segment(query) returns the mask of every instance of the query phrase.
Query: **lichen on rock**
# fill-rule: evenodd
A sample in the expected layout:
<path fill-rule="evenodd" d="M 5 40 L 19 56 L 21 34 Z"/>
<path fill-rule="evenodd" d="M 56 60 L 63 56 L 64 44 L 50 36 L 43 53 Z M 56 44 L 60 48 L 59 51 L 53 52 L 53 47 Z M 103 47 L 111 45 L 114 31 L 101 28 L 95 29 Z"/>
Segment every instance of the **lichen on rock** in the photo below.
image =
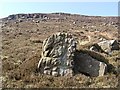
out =
<path fill-rule="evenodd" d="M 73 38 L 71 34 L 63 33 L 56 33 L 58 34 L 53 34 L 53 35 L 44 40 L 43 45 L 42 53 L 42 57 L 39 62 L 38 67 L 41 73 L 45 73 L 51 75 L 58 76 L 71 75 L 73 74 L 73 69 L 72 71 L 73 67 L 74 61 L 73 62 L 74 53 L 76 50 L 76 42 L 74 38 Z"/>

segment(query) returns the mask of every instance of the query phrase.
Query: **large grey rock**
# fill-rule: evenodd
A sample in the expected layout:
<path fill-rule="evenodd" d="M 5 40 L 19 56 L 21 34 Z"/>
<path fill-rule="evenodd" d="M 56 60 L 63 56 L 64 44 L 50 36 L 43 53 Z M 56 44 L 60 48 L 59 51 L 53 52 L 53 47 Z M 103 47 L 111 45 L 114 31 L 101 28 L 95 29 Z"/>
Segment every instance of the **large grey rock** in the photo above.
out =
<path fill-rule="evenodd" d="M 58 76 L 63 76 L 76 74 L 76 72 L 81 73 L 83 73 L 92 76 L 102 76 L 106 73 L 107 67 L 106 61 L 104 64 L 104 60 L 100 60 L 103 59 L 100 55 L 95 53 L 96 52 L 84 50 L 77 51 L 80 53 L 77 53 L 76 46 L 76 42 L 74 38 L 73 38 L 71 34 L 63 33 L 56 33 L 58 34 L 53 34 L 53 35 L 47 38 L 43 41 L 42 53 L 41 57 L 42 56 L 38 64 L 38 66 L 40 73 L 49 75 Z"/>
<path fill-rule="evenodd" d="M 74 53 L 76 50 L 76 42 L 72 36 L 71 34 L 63 33 L 56 33 L 58 34 L 54 34 L 46 39 L 45 41 L 44 39 L 42 50 L 42 57 L 39 62 L 38 67 L 41 73 L 49 74 L 52 75 L 57 76 L 72 75 L 73 71 L 72 68 L 73 70 L 73 66 L 74 62 L 73 64 L 74 60 L 73 62 Z"/>
<path fill-rule="evenodd" d="M 75 63 L 75 67 L 74 68 L 78 71 L 76 72 L 87 74 L 85 75 L 96 76 L 102 76 L 106 73 L 107 67 L 107 65 L 103 62 L 101 62 L 91 57 L 90 55 L 82 53 L 80 53 L 75 56 L 76 58 Z"/>
<path fill-rule="evenodd" d="M 117 41 L 115 40 L 106 40 L 102 41 L 94 45 L 90 48 L 90 50 L 97 51 L 102 51 L 106 53 L 110 54 L 112 50 L 119 50 L 119 45 Z"/>

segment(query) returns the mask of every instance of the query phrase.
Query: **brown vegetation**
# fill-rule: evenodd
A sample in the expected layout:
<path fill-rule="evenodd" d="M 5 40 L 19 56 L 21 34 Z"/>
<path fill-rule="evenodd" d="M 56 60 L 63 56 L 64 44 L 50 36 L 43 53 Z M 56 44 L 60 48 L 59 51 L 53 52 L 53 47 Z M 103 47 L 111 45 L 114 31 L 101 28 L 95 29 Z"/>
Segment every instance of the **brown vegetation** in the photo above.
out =
<path fill-rule="evenodd" d="M 39 60 L 40 60 L 41 55 L 42 43 L 44 39 L 54 33 L 59 32 L 65 32 L 73 34 L 75 38 L 83 41 L 86 40 L 86 36 L 90 35 L 93 42 L 90 42 L 93 43 L 98 42 L 101 37 L 99 36 L 101 35 L 111 39 L 117 39 L 117 33 L 118 35 L 117 28 L 110 22 L 116 23 L 117 21 L 116 17 L 89 17 L 77 15 L 68 15 L 48 14 L 49 19 L 43 20 L 37 18 L 29 20 L 23 19 L 23 21 L 11 20 L 5 20 L 1 23 L 3 23 L 2 30 L 2 56 L 1 54 L 2 60 L 2 71 L 2 77 L 3 87 L 6 88 L 22 88 L 22 87 L 26 88 L 30 88 L 51 87 L 80 87 L 84 88 L 88 87 L 96 88 L 94 87 L 101 88 L 114 88 L 118 86 L 118 75 L 119 77 L 118 71 L 120 71 L 118 68 L 120 65 L 118 62 L 119 61 L 118 56 L 119 51 L 114 51 L 111 55 L 107 55 L 103 53 L 100 54 L 104 57 L 98 56 L 95 55 L 93 56 L 101 60 L 101 57 L 115 67 L 111 68 L 111 72 L 108 73 L 102 77 L 92 77 L 92 78 L 83 74 L 79 74 L 72 77 L 71 76 L 63 77 L 56 77 L 45 75 L 40 74 L 37 69 L 37 65 Z M 89 42 L 86 46 L 81 47 L 83 46 L 78 45 L 79 47 L 83 49 L 88 47 L 90 43 Z M 85 50 L 81 50 L 81 51 L 86 52 Z M 53 17 L 57 17 L 59 19 L 57 19 Z M 94 32 L 94 34 L 90 34 L 90 32 L 92 33 Z M 92 53 L 88 52 L 87 53 L 91 54 Z M 39 20 L 36 22 L 34 21 Z"/>

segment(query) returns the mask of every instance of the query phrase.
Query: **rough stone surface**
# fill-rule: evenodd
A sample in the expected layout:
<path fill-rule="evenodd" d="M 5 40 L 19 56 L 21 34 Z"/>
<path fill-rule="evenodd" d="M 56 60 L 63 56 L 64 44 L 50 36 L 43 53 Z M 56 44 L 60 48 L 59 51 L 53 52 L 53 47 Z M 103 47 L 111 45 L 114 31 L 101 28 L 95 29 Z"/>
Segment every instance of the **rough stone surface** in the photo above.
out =
<path fill-rule="evenodd" d="M 119 45 L 116 40 L 105 40 L 103 41 L 102 41 L 94 45 L 90 48 L 90 50 L 97 51 L 103 51 L 109 54 L 110 54 L 112 50 L 119 50 Z"/>
<path fill-rule="evenodd" d="M 80 72 L 86 74 L 86 75 L 95 76 L 102 76 L 106 73 L 107 67 L 107 65 L 103 62 L 101 62 L 93 58 L 89 55 L 87 54 L 80 53 L 75 56 L 76 57 L 75 64 L 75 71 L 76 69 L 78 73 L 79 72 L 80 74 Z"/>
<path fill-rule="evenodd" d="M 72 75 L 73 71 L 72 68 L 73 70 L 73 66 L 74 62 L 73 64 L 74 60 L 73 62 L 74 53 L 76 50 L 76 42 L 72 36 L 71 34 L 63 33 L 56 33 L 58 34 L 53 34 L 53 35 L 44 40 L 43 44 L 42 53 L 42 57 L 39 62 L 38 67 L 41 73 L 49 74 L 52 75 L 57 76 Z"/>
<path fill-rule="evenodd" d="M 78 73 L 82 73 L 91 76 L 103 76 L 106 72 L 107 68 L 107 64 L 103 61 L 96 58 L 94 58 L 94 56 L 99 57 L 97 55 L 93 55 L 96 53 L 94 52 L 89 50 L 89 51 L 94 54 L 88 54 L 87 52 L 79 51 L 79 53 L 77 52 L 76 47 L 76 41 L 72 36 L 71 34 L 63 33 L 56 33 L 58 34 L 53 34 L 53 35 L 47 38 L 43 41 L 42 53 L 41 57 L 42 56 L 39 62 L 38 66 L 40 73 L 49 75 L 58 76 L 63 76 L 76 74 L 78 71 Z M 97 44 L 94 47 L 96 50 L 99 49 L 103 48 L 101 47 Z M 96 48 L 97 46 L 97 49 Z"/>

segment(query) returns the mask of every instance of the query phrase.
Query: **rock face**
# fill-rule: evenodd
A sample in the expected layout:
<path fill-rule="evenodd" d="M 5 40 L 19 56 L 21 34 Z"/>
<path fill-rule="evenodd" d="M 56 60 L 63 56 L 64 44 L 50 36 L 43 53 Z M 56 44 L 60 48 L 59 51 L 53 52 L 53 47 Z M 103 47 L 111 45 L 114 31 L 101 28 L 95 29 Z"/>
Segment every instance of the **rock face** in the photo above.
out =
<path fill-rule="evenodd" d="M 80 53 L 75 56 L 76 57 L 75 62 L 75 67 L 74 67 L 76 71 L 80 73 L 80 72 L 90 76 L 102 76 L 106 73 L 107 67 L 107 65 L 103 62 L 101 62 L 93 58 L 89 55 L 87 54 Z"/>
<path fill-rule="evenodd" d="M 97 51 L 102 51 L 107 53 L 110 54 L 112 50 L 119 50 L 119 45 L 116 40 L 105 40 L 103 41 L 102 41 L 94 45 L 90 48 L 90 50 Z"/>
<path fill-rule="evenodd" d="M 39 62 L 38 67 L 41 73 L 51 75 L 57 76 L 72 75 L 73 73 L 74 60 L 73 62 L 74 53 L 76 50 L 76 42 L 72 36 L 71 34 L 63 33 L 56 33 L 58 34 L 53 34 L 53 35 L 44 40 L 43 44 L 42 53 L 42 57 Z"/>
<path fill-rule="evenodd" d="M 47 14 L 41 13 L 35 13 L 31 14 L 16 14 L 10 15 L 7 17 L 2 19 L 4 20 L 2 21 L 7 20 L 23 20 L 23 21 L 31 19 L 49 19 L 49 16 L 48 18 L 49 15 L 47 17 Z"/>

